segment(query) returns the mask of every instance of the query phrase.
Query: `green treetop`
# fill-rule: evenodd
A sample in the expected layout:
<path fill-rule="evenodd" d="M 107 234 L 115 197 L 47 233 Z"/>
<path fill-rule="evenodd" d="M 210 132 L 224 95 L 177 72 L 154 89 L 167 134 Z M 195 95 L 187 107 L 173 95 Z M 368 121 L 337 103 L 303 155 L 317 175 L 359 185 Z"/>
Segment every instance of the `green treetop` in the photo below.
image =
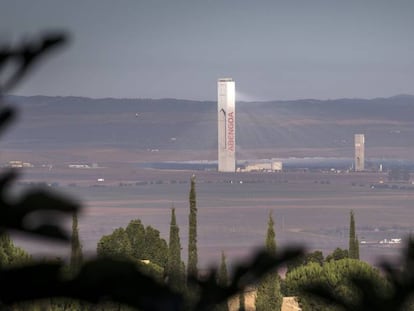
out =
<path fill-rule="evenodd" d="M 296 259 L 289 262 L 288 261 L 287 268 L 287 272 L 285 273 L 289 273 L 293 270 L 301 266 L 307 265 L 307 264 L 311 262 L 315 262 L 321 265 L 322 266 L 325 260 L 322 252 L 318 250 L 315 250 L 315 251 L 304 254 L 304 256 L 299 257 Z"/>
<path fill-rule="evenodd" d="M 198 275 L 197 268 L 198 257 L 197 252 L 197 213 L 196 202 L 195 179 L 195 175 L 192 175 L 191 179 L 191 183 L 189 197 L 189 205 L 190 209 L 189 218 L 189 233 L 188 252 L 187 275 Z"/>
<path fill-rule="evenodd" d="M 361 292 L 356 285 L 358 281 L 355 283 L 349 280 L 354 279 L 361 280 L 366 278 L 372 280 L 375 285 L 375 289 L 371 289 L 379 295 L 384 296 L 389 289 L 386 278 L 382 277 L 380 272 L 365 262 L 353 259 L 346 258 L 338 260 L 332 260 L 326 263 L 322 266 L 316 263 L 310 263 L 304 266 L 299 267 L 286 276 L 286 284 L 288 295 L 299 297 L 300 308 L 304 311 L 334 311 L 345 310 L 327 299 L 322 300 L 303 291 L 303 289 L 316 284 L 325 285 L 334 293 L 336 299 L 349 301 L 355 303 L 354 310 L 378 310 L 376 309 L 365 309 L 364 307 L 358 308 L 358 303 L 361 302 Z M 360 283 L 365 287 L 368 283 Z M 367 299 L 374 298 L 366 296 Z"/>
<path fill-rule="evenodd" d="M 277 272 L 274 272 L 267 275 L 261 282 L 258 287 L 257 292 L 256 303 L 255 301 L 257 311 L 274 311 L 281 310 L 282 302 L 283 298 L 281 293 L 280 284 L 280 280 Z M 276 246 L 274 226 L 274 222 L 272 217 L 272 213 L 270 211 L 269 216 L 268 225 L 266 239 L 266 250 L 271 254 L 276 254 Z"/>
<path fill-rule="evenodd" d="M 332 260 L 339 260 L 347 258 L 349 258 L 349 251 L 346 249 L 336 248 L 332 253 L 326 256 L 326 262 L 328 262 Z"/>
<path fill-rule="evenodd" d="M 146 226 L 145 244 L 144 244 L 146 251 L 142 259 L 148 259 L 152 262 L 164 268 L 167 266 L 168 256 L 168 245 L 166 241 L 160 236 L 160 232 L 156 229 L 151 226 Z"/>
<path fill-rule="evenodd" d="M 226 257 L 223 251 L 222 250 L 221 258 L 221 262 L 218 275 L 218 284 L 222 286 L 227 286 L 228 284 L 228 274 L 226 262 Z"/>
<path fill-rule="evenodd" d="M 266 250 L 271 254 L 275 254 L 276 252 L 276 243 L 275 239 L 274 222 L 272 217 L 272 213 L 270 211 L 269 216 L 268 225 L 266 239 Z"/>
<path fill-rule="evenodd" d="M 349 258 L 354 259 L 359 259 L 359 247 L 358 240 L 356 236 L 355 223 L 354 214 L 352 210 L 351 210 L 350 214 L 350 218 L 349 237 Z"/>
<path fill-rule="evenodd" d="M 153 263 L 163 268 L 165 268 L 167 264 L 168 250 L 168 246 L 166 241 L 162 239 L 158 230 L 150 226 L 144 227 L 140 219 L 134 219 L 136 220 L 131 220 L 125 229 L 126 234 L 131 246 L 131 251 L 132 257 L 138 260 L 149 260 Z"/>
<path fill-rule="evenodd" d="M 72 217 L 72 226 L 71 247 L 70 268 L 70 273 L 73 274 L 79 271 L 80 267 L 82 264 L 83 257 L 82 252 L 82 246 L 79 237 L 78 222 L 78 218 L 76 213 L 74 213 Z"/>
<path fill-rule="evenodd" d="M 151 264 L 159 267 L 159 270 L 164 271 L 167 264 L 168 250 L 167 242 L 161 238 L 159 231 L 150 226 L 144 227 L 140 220 L 136 219 L 131 221 L 126 228 L 120 228 L 116 229 L 109 235 L 103 236 L 98 243 L 97 250 L 98 256 L 121 257 L 132 259 L 142 263 L 148 260 Z"/>
<path fill-rule="evenodd" d="M 357 234 L 356 236 L 355 243 L 356 259 L 359 259 L 360 258 L 359 251 L 359 240 Z"/>
<path fill-rule="evenodd" d="M 135 219 L 131 220 L 125 229 L 127 235 L 131 245 L 132 256 L 137 259 L 147 259 L 145 255 L 145 228 L 140 219 Z"/>
<path fill-rule="evenodd" d="M 111 257 L 120 258 L 118 257 L 125 258 L 132 258 L 132 250 L 130 241 L 126 232 L 123 228 L 116 228 L 112 234 L 103 236 L 99 241 L 97 247 L 97 255 L 100 256 Z"/>
<path fill-rule="evenodd" d="M 0 235 L 0 267 L 4 267 L 17 266 L 30 262 L 31 256 L 25 251 L 22 248 L 15 246 L 8 233 L 3 231 Z"/>
<path fill-rule="evenodd" d="M 226 262 L 226 258 L 224 252 L 222 252 L 221 257 L 221 262 L 218 273 L 217 281 L 219 285 L 224 287 L 228 285 L 229 280 L 228 279 L 228 275 Z M 229 309 L 227 301 L 225 301 L 220 304 L 216 306 L 214 310 L 217 311 L 228 311 Z"/>
<path fill-rule="evenodd" d="M 168 283 L 176 290 L 182 290 L 184 283 L 184 272 L 182 269 L 183 264 L 181 258 L 181 247 L 179 233 L 179 228 L 176 222 L 175 209 L 176 208 L 172 208 L 171 212 L 171 216 L 169 238 L 168 259 L 166 275 L 168 276 Z"/>

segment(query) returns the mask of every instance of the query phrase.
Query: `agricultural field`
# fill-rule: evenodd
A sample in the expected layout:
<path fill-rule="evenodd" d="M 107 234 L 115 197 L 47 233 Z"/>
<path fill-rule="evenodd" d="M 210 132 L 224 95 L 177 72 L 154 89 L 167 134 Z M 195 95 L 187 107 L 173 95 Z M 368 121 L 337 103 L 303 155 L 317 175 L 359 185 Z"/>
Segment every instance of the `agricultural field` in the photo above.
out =
<path fill-rule="evenodd" d="M 50 181 L 52 177 L 56 179 L 53 190 L 68 194 L 84 203 L 85 208 L 80 217 L 80 234 L 85 252 L 91 255 L 95 252 L 97 242 L 101 236 L 112 232 L 115 228 L 127 225 L 130 220 L 138 218 L 146 225 L 151 225 L 160 231 L 162 236 L 168 241 L 170 214 L 171 207 L 175 206 L 183 250 L 183 259 L 186 260 L 189 182 L 190 177 L 194 172 L 197 177 L 198 236 L 199 260 L 201 268 L 219 260 L 221 250 L 225 251 L 230 263 L 245 258 L 264 243 L 268 214 L 272 211 L 276 225 L 276 237 L 278 246 L 305 245 L 310 250 L 322 250 L 326 256 L 337 247 L 348 248 L 349 213 L 353 209 L 355 213 L 357 232 L 360 241 L 365 241 L 360 246 L 361 259 L 374 264 L 384 257 L 395 259 L 400 254 L 404 244 L 378 244 L 382 239 L 405 238 L 413 230 L 414 208 L 414 192 L 410 186 L 379 189 L 371 186 L 386 177 L 382 173 L 336 174 L 317 172 L 304 172 L 229 174 L 199 171 L 138 170 L 130 171 L 126 168 L 107 170 L 104 182 L 97 182 L 95 170 L 82 171 L 81 183 L 74 183 L 76 177 L 74 173 L 61 174 L 61 179 L 47 173 L 29 172 L 22 181 L 31 182 L 36 180 Z M 33 253 L 67 255 L 70 247 L 33 242 L 19 238 L 18 243 Z M 129 178 L 119 179 L 122 172 Z"/>

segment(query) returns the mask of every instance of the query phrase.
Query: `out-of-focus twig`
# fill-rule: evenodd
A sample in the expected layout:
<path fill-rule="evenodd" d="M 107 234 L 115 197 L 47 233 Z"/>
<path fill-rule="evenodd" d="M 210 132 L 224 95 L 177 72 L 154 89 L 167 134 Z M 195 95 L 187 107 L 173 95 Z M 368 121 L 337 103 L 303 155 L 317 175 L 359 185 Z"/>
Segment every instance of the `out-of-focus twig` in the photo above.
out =
<path fill-rule="evenodd" d="M 47 54 L 58 47 L 62 46 L 66 42 L 68 41 L 68 36 L 64 33 L 49 33 L 41 36 L 40 39 L 34 39 L 26 42 L 14 48 L 5 46 L 0 47 L 0 71 L 4 69 L 8 63 L 14 63 L 16 67 L 9 77 L 5 77 L 4 81 L 0 81 L 0 95 L 8 92 L 20 82 L 22 78 L 26 76 L 29 70 L 42 58 Z"/>
<path fill-rule="evenodd" d="M 69 234 L 64 230 L 60 221 L 63 215 L 71 215 L 80 210 L 80 205 L 76 202 L 68 198 L 43 190 L 31 190 L 21 196 L 15 202 L 8 197 L 9 192 L 8 190 L 17 175 L 15 171 L 10 171 L 0 176 L 0 232 L 7 230 L 15 230 L 44 237 L 53 238 L 60 240 L 69 241 Z"/>
<path fill-rule="evenodd" d="M 274 255 L 269 253 L 265 250 L 258 251 L 250 264 L 240 264 L 235 267 L 234 273 L 229 285 L 225 286 L 218 284 L 217 275 L 217 270 L 213 269 L 207 279 L 203 280 L 198 280 L 195 278 L 190 279 L 191 282 L 199 288 L 199 300 L 194 310 L 207 310 L 213 306 L 223 302 L 242 291 L 248 286 L 257 284 L 261 279 L 269 273 L 276 270 L 287 263 L 304 255 L 304 250 L 301 248 L 286 248 L 285 250 L 279 251 Z"/>

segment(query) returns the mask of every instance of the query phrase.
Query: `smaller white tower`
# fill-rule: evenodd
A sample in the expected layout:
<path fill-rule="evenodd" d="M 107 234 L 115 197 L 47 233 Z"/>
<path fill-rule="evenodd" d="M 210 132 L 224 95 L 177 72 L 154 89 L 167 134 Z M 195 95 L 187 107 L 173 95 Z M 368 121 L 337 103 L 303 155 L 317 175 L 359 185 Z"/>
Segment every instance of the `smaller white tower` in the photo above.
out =
<path fill-rule="evenodd" d="M 364 168 L 365 156 L 365 139 L 364 134 L 355 134 L 354 140 L 355 144 L 355 171 L 364 171 L 365 167 Z"/>

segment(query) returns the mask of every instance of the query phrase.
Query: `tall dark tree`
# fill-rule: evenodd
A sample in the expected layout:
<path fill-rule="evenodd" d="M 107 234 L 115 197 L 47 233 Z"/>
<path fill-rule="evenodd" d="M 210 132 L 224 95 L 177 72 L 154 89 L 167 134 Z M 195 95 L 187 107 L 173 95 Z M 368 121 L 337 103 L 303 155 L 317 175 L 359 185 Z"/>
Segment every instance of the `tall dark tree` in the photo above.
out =
<path fill-rule="evenodd" d="M 358 241 L 356 236 L 355 223 L 354 213 L 351 209 L 350 215 L 350 219 L 349 236 L 349 258 L 354 259 L 359 259 L 359 246 Z"/>
<path fill-rule="evenodd" d="M 280 284 L 280 280 L 279 276 L 277 272 L 274 272 L 267 275 L 261 282 L 258 287 L 257 292 L 256 303 L 255 301 L 257 311 L 274 311 L 281 310 L 282 302 L 283 298 L 281 293 Z M 274 227 L 274 223 L 271 211 L 269 215 L 268 225 L 266 239 L 266 251 L 275 256 L 276 252 L 276 243 Z"/>
<path fill-rule="evenodd" d="M 83 260 L 82 247 L 79 236 L 78 220 L 77 213 L 73 213 L 72 218 L 72 224 L 71 247 L 71 251 L 68 274 L 73 277 L 80 271 L 82 264 Z M 52 300 L 53 307 L 58 309 L 61 308 L 64 310 L 76 310 L 80 311 L 85 309 L 88 309 L 85 304 L 79 301 L 68 299 Z M 44 309 L 51 309 L 49 305 L 49 308 L 45 307 Z"/>
<path fill-rule="evenodd" d="M 266 250 L 269 253 L 273 255 L 276 254 L 276 244 L 274 227 L 274 223 L 272 215 L 272 212 L 269 212 L 269 216 L 267 232 L 265 244 Z"/>
<path fill-rule="evenodd" d="M 196 200 L 195 179 L 195 175 L 192 175 L 191 179 L 191 183 L 189 197 L 189 205 L 190 209 L 189 218 L 189 230 L 188 253 L 187 274 L 196 276 L 198 273 L 197 265 L 198 261 L 197 246 L 197 213 Z"/>
<path fill-rule="evenodd" d="M 223 251 L 222 250 L 221 258 L 221 262 L 218 275 L 218 284 L 222 286 L 227 286 L 228 284 L 228 274 L 226 261 L 226 257 Z"/>
<path fill-rule="evenodd" d="M 77 215 L 75 212 L 72 217 L 72 226 L 71 247 L 70 268 L 70 272 L 72 275 L 78 272 L 82 264 L 83 257 L 82 252 L 82 246 L 79 238 L 78 219 Z"/>
<path fill-rule="evenodd" d="M 181 246 L 179 234 L 179 228 L 176 222 L 175 209 L 176 208 L 172 208 L 171 213 L 170 229 L 169 236 L 168 259 L 166 275 L 168 276 L 168 282 L 173 289 L 180 291 L 183 289 L 184 281 L 184 272 L 182 269 L 183 264 L 181 258 Z"/>
<path fill-rule="evenodd" d="M 228 286 L 229 281 L 228 276 L 228 274 L 226 262 L 226 258 L 224 252 L 222 252 L 221 257 L 221 261 L 218 273 L 217 279 L 217 283 L 221 286 L 226 287 L 224 286 Z M 226 300 L 215 307 L 214 311 L 229 311 L 228 303 L 227 300 Z"/>
<path fill-rule="evenodd" d="M 359 240 L 357 235 L 356 234 L 355 245 L 356 255 L 356 259 L 359 259 L 360 258 L 359 247 Z"/>

